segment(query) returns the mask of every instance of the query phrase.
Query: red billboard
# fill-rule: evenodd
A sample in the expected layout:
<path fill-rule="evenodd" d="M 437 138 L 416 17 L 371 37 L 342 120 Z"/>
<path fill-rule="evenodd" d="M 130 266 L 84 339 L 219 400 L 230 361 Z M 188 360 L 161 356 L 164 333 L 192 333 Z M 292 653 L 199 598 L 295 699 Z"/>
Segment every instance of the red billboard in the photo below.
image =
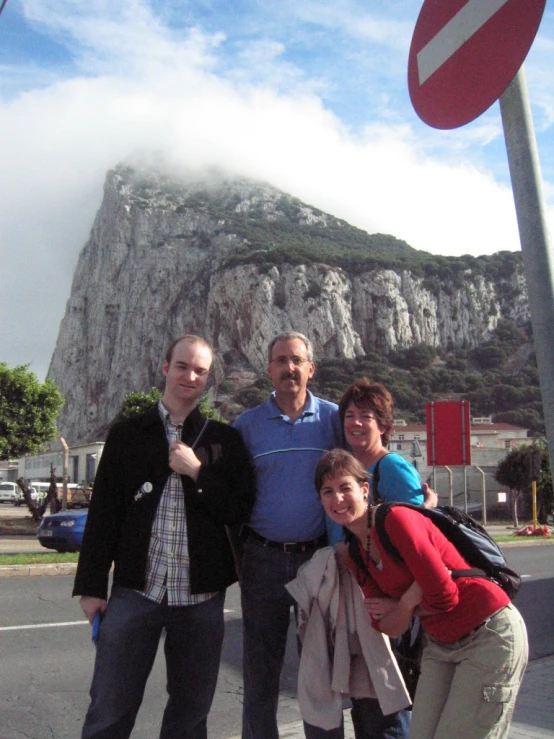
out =
<path fill-rule="evenodd" d="M 470 430 L 470 406 L 469 401 L 442 401 L 430 402 L 426 404 L 427 423 L 427 466 L 456 466 L 471 465 Z"/>

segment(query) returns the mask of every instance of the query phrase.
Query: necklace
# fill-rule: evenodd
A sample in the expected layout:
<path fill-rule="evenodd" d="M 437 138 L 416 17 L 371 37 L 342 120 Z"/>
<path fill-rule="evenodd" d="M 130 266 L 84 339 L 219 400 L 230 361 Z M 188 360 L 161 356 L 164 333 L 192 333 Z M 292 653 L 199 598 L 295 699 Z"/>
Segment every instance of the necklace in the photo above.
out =
<path fill-rule="evenodd" d="M 361 540 L 355 535 L 351 541 L 349 548 L 351 556 L 356 565 L 356 572 L 358 584 L 362 586 L 366 583 L 369 573 L 369 562 L 370 532 L 368 528 L 366 540 L 366 547 L 364 548 Z"/>

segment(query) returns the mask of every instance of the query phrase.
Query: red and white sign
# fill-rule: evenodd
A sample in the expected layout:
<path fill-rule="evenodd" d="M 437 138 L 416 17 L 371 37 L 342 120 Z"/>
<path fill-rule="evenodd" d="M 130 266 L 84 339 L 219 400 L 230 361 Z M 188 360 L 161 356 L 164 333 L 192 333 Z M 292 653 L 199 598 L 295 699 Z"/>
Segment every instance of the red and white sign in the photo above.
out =
<path fill-rule="evenodd" d="M 450 129 L 465 125 L 480 115 L 500 97 L 520 68 L 533 42 L 545 8 L 546 0 L 425 0 L 417 21 L 410 49 L 408 67 L 408 82 L 410 98 L 419 117 L 430 126 L 441 129 Z"/>

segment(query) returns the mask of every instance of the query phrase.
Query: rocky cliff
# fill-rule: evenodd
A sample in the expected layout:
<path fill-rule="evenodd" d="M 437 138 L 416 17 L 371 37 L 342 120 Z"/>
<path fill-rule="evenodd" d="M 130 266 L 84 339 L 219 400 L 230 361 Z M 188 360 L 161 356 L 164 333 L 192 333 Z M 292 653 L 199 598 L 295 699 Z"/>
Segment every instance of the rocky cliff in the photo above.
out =
<path fill-rule="evenodd" d="M 279 331 L 294 329 L 310 336 L 318 359 L 351 358 L 369 351 L 385 352 L 423 342 L 436 347 L 474 347 L 487 338 L 501 317 L 523 324 L 529 317 L 521 261 L 513 259 L 500 270 L 489 259 L 486 270 L 479 261 L 450 260 L 442 272 L 436 260 L 390 237 L 370 236 L 263 183 L 211 175 L 209 180 L 122 165 L 107 174 L 103 201 L 79 260 L 49 371 L 67 401 L 59 419 L 59 430 L 72 444 L 99 438 L 127 392 L 160 385 L 164 349 L 172 338 L 188 331 L 206 336 L 217 349 L 214 393 L 223 379 L 239 384 L 265 371 L 267 342 Z"/>

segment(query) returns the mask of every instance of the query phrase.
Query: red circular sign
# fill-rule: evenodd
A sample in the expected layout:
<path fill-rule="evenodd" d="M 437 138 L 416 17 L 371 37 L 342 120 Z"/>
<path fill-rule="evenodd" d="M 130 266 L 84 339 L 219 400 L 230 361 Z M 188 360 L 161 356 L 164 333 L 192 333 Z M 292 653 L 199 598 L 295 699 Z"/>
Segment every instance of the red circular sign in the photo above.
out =
<path fill-rule="evenodd" d="M 547 0 L 425 0 L 417 21 L 410 49 L 408 67 L 408 82 L 410 97 L 418 116 L 431 126 L 441 129 L 452 129 L 470 122 L 480 115 L 500 97 L 521 66 L 535 37 Z"/>

